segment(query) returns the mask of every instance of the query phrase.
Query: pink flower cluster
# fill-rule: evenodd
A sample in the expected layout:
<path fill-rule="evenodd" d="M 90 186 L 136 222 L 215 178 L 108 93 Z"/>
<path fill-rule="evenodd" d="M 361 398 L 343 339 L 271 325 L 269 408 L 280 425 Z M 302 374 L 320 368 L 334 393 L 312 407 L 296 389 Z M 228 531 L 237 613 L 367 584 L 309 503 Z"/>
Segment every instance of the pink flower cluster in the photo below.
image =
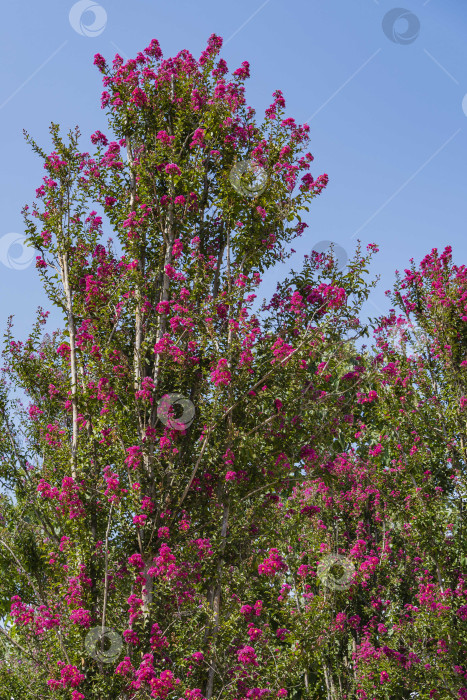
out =
<path fill-rule="evenodd" d="M 75 482 L 72 477 L 64 477 L 62 481 L 62 486 L 61 491 L 56 487 L 51 487 L 45 480 L 41 479 L 38 485 L 37 490 L 43 497 L 60 501 L 61 507 L 57 506 L 57 511 L 61 511 L 62 515 L 67 514 L 69 519 L 80 518 L 85 516 L 85 512 L 83 504 L 78 495 L 80 488 Z"/>
<path fill-rule="evenodd" d="M 151 567 L 148 571 L 149 576 L 161 576 L 169 580 L 177 575 L 178 571 L 178 568 L 175 563 L 175 556 L 171 553 L 171 549 L 167 544 L 163 543 L 160 548 L 159 552 L 159 556 L 155 558 L 155 566 Z"/>
<path fill-rule="evenodd" d="M 104 479 L 107 485 L 104 495 L 108 497 L 108 502 L 117 502 L 120 500 L 119 495 L 119 488 L 120 484 L 118 474 L 114 473 L 110 470 L 110 466 L 106 466 L 104 469 Z"/>
<path fill-rule="evenodd" d="M 72 611 L 70 615 L 70 618 L 73 623 L 85 628 L 89 628 L 91 624 L 92 620 L 91 614 L 89 610 L 86 610 L 82 608 L 77 609 Z"/>
<path fill-rule="evenodd" d="M 190 149 L 197 147 L 203 147 L 204 145 L 204 141 L 205 133 L 203 129 L 201 128 L 197 128 L 194 133 L 193 138 L 190 144 Z"/>
<path fill-rule="evenodd" d="M 134 469 L 138 468 L 141 462 L 142 454 L 141 447 L 137 446 L 133 446 L 125 449 L 128 455 L 124 460 L 126 464 Z"/>
<path fill-rule="evenodd" d="M 174 678 L 172 671 L 168 670 L 162 671 L 158 677 L 154 667 L 154 657 L 152 653 L 142 655 L 144 656 L 139 668 L 135 669 L 131 663 L 130 657 L 125 657 L 123 661 L 119 664 L 115 672 L 118 675 L 131 678 L 130 689 L 143 691 L 148 689 L 152 698 L 161 698 L 161 700 L 165 700 L 170 693 L 176 690 L 176 686 L 180 683 L 179 679 Z"/>
<path fill-rule="evenodd" d="M 201 539 L 203 538 L 197 538 L 199 539 L 190 540 L 189 543 L 190 544 L 197 548 L 197 554 L 200 559 L 209 558 L 212 554 L 211 543 L 209 538 Z"/>
<path fill-rule="evenodd" d="M 153 402 L 152 393 L 154 390 L 154 383 L 150 377 L 144 377 L 141 382 L 141 389 L 135 392 L 135 398 L 142 400 L 147 400 L 152 405 Z"/>
<path fill-rule="evenodd" d="M 163 636 L 160 627 L 157 623 L 152 624 L 151 632 L 150 645 L 153 650 L 167 648 L 169 644 L 166 636 Z"/>
<path fill-rule="evenodd" d="M 231 374 L 228 368 L 228 359 L 223 358 L 218 361 L 216 369 L 211 372 L 211 379 L 215 386 L 226 386 L 230 383 L 231 379 Z"/>
<path fill-rule="evenodd" d="M 249 481 L 249 477 L 246 471 L 245 470 L 241 470 L 235 471 L 230 470 L 226 472 L 225 476 L 225 480 L 228 481 L 238 481 L 236 482 L 245 481 Z"/>
<path fill-rule="evenodd" d="M 294 350 L 293 346 L 285 342 L 284 338 L 278 338 L 275 342 L 272 347 L 272 352 L 275 358 L 274 360 L 271 360 L 271 364 L 272 364 L 290 356 Z"/>
<path fill-rule="evenodd" d="M 76 666 L 70 665 L 66 665 L 59 661 L 57 663 L 61 669 L 60 673 L 61 677 L 60 680 L 49 679 L 46 683 L 52 688 L 76 688 L 85 678 L 84 674 L 80 673 Z"/>
<path fill-rule="evenodd" d="M 238 660 L 242 665 L 250 665 L 257 666 L 259 665 L 257 659 L 256 653 L 254 649 L 250 646 L 245 646 L 237 652 Z"/>
<path fill-rule="evenodd" d="M 344 289 L 333 285 L 327 285 L 322 283 L 318 286 L 317 291 L 326 299 L 328 307 L 331 308 L 338 309 L 346 303 L 347 297 L 346 293 Z"/>
<path fill-rule="evenodd" d="M 261 575 L 271 576 L 275 576 L 279 572 L 284 571 L 288 569 L 287 565 L 281 558 L 277 549 L 272 547 L 269 551 L 269 556 L 258 567 L 258 573 Z"/>
<path fill-rule="evenodd" d="M 16 595 L 11 598 L 11 616 L 18 622 L 24 625 L 33 627 L 36 635 L 42 636 L 46 630 L 50 630 L 59 627 L 60 623 L 60 617 L 54 614 L 50 609 L 43 605 L 39 606 L 36 610 L 33 606 L 29 606 L 22 602 L 21 597 Z"/>
<path fill-rule="evenodd" d="M 261 600 L 257 600 L 254 606 L 248 605 L 243 605 L 240 609 L 240 613 L 246 618 L 250 617 L 254 614 L 256 616 L 260 616 L 262 611 L 263 604 Z"/>

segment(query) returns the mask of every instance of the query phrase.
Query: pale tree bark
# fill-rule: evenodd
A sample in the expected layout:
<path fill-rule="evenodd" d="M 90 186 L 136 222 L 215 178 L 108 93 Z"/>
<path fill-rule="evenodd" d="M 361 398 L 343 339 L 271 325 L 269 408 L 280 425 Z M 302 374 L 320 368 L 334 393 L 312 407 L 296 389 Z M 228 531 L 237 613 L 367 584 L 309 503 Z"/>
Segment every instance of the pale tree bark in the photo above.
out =
<path fill-rule="evenodd" d="M 206 689 L 206 699 L 210 700 L 213 694 L 214 680 L 217 665 L 216 660 L 216 639 L 219 629 L 222 580 L 223 558 L 225 547 L 230 506 L 230 500 L 227 496 L 227 502 L 224 506 L 221 534 L 221 545 L 219 558 L 216 575 L 216 584 L 213 589 L 212 598 L 212 608 L 214 615 L 214 624 L 212 634 L 211 661 Z M 230 231 L 227 225 L 226 240 L 226 258 L 228 287 L 229 293 L 231 293 L 232 281 L 231 282 L 230 235 Z M 229 369 L 231 366 L 232 326 L 229 325 L 227 345 L 228 349 L 228 361 Z M 227 417 L 227 421 L 229 434 L 229 443 L 232 432 L 232 413 L 230 412 Z"/>
<path fill-rule="evenodd" d="M 141 301 L 141 290 L 137 284 L 135 292 L 136 294 L 135 329 L 135 341 L 133 362 L 134 368 L 134 387 L 135 391 L 139 390 L 141 377 L 141 356 L 142 334 Z M 130 138 L 128 134 L 125 136 L 127 155 L 130 172 L 130 212 L 135 212 L 136 186 L 136 178 L 134 170 L 134 157 Z M 144 276 L 145 254 L 144 243 L 138 257 L 138 269 L 141 275 Z"/>
<path fill-rule="evenodd" d="M 339 700 L 339 696 L 335 685 L 332 673 L 332 669 L 331 665 L 326 658 L 324 661 L 324 667 L 323 667 L 327 693 L 327 700 Z"/>
<path fill-rule="evenodd" d="M 78 402 L 77 398 L 78 388 L 78 366 L 76 352 L 76 329 L 73 310 L 73 297 L 70 285 L 69 264 L 68 253 L 66 249 L 62 218 L 60 218 L 59 233 L 57 234 L 58 250 L 57 255 L 60 269 L 58 270 L 56 266 L 52 265 L 60 274 L 65 297 L 65 306 L 70 346 L 71 397 L 72 409 L 72 433 L 71 456 L 71 466 L 72 476 L 75 481 L 77 480 L 78 425 Z M 67 213 L 68 227 L 70 220 L 70 191 L 68 187 L 67 200 Z"/>
<path fill-rule="evenodd" d="M 108 597 L 108 540 L 111 523 L 111 520 L 113 504 L 111 505 L 109 513 L 107 526 L 105 538 L 105 566 L 104 589 L 103 607 L 102 614 L 102 624 L 101 626 L 103 631 L 105 624 L 106 613 Z"/>
<path fill-rule="evenodd" d="M 293 582 L 293 589 L 297 605 L 298 614 L 302 615 L 303 612 L 301 607 L 299 594 L 297 588 L 295 576 L 293 572 L 292 568 L 289 564 L 289 569 L 292 576 Z M 306 669 L 304 672 L 304 683 L 307 692 L 309 688 L 308 671 Z M 288 560 L 286 556 L 283 557 L 288 565 Z"/>
<path fill-rule="evenodd" d="M 211 659 L 206 690 L 206 699 L 210 700 L 213 694 L 214 680 L 217 665 L 216 660 L 216 638 L 219 629 L 222 582 L 223 557 L 225 546 L 230 506 L 229 498 L 224 506 L 221 534 L 222 539 L 221 543 L 219 559 L 217 566 L 216 579 L 216 584 L 213 588 L 213 597 L 212 608 L 214 615 L 212 635 Z"/>
<path fill-rule="evenodd" d="M 170 281 L 165 269 L 166 265 L 171 264 L 175 234 L 175 221 L 173 201 L 173 184 L 171 184 L 170 190 L 171 202 L 169 206 L 166 220 L 164 230 L 165 252 L 164 257 L 164 269 L 162 272 L 162 282 L 160 294 L 160 301 L 168 301 L 170 296 Z M 153 475 L 154 445 L 151 441 L 149 448 L 149 455 L 144 455 L 145 466 L 150 476 L 152 491 L 154 496 L 155 486 Z M 156 354 L 153 370 L 153 375 L 154 391 L 156 391 L 159 383 L 160 363 L 161 354 Z M 161 315 L 158 319 L 158 324 L 156 332 L 156 343 L 158 343 L 166 331 L 166 315 Z M 149 418 L 149 426 L 154 429 L 157 419 L 157 403 L 154 399 Z"/>
<path fill-rule="evenodd" d="M 63 286 L 65 294 L 67 319 L 70 347 L 71 394 L 72 412 L 72 434 L 71 457 L 71 464 L 72 476 L 75 481 L 77 480 L 77 463 L 78 441 L 78 407 L 77 392 L 78 388 L 77 369 L 76 342 L 76 329 L 73 311 L 73 302 L 69 279 L 69 274 L 68 253 L 65 251 L 59 255 L 59 261 Z"/>
<path fill-rule="evenodd" d="M 165 271 L 166 266 L 170 264 L 172 260 L 173 248 L 175 237 L 175 221 L 173 201 L 173 186 L 171 183 L 170 192 L 171 201 L 168 208 L 167 218 L 165 223 L 164 232 L 165 251 L 164 258 L 164 269 L 162 272 L 162 287 L 160 297 L 160 301 L 168 301 L 170 294 L 170 280 Z M 166 315 L 160 315 L 156 336 L 156 343 L 159 342 L 166 330 Z M 153 374 L 153 380 L 156 388 L 158 383 L 160 363 L 160 355 L 158 354 L 155 359 Z M 155 414 L 153 410 L 151 425 L 153 426 L 155 422 Z"/>
<path fill-rule="evenodd" d="M 142 599 L 143 601 L 142 608 L 144 624 L 144 627 L 146 627 L 149 617 L 149 607 L 152 601 L 153 583 L 153 577 L 148 574 L 148 570 L 152 567 L 152 562 L 149 560 L 145 565 L 143 574 L 145 578 L 145 583 L 142 590 Z"/>
<path fill-rule="evenodd" d="M 109 513 L 105 539 L 105 565 L 104 588 L 103 607 L 102 611 L 101 632 L 100 647 L 101 645 L 101 652 L 103 651 L 104 643 L 104 634 L 106 615 L 108 596 L 108 541 L 111 522 L 113 503 L 111 505 Z M 103 663 L 101 659 L 99 659 L 100 672 L 102 675 L 103 669 Z"/>

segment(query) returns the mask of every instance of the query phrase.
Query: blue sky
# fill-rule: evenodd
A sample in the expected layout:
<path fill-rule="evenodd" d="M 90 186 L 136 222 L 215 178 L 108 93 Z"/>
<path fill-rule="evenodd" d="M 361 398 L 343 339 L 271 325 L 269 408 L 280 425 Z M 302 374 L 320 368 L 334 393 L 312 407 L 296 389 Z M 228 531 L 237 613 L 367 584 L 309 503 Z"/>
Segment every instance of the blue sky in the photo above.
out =
<path fill-rule="evenodd" d="M 281 88 L 287 101 L 288 115 L 311 126 L 312 174 L 329 173 L 329 186 L 310 208 L 307 233 L 293 246 L 298 252 L 290 261 L 295 268 L 319 240 L 333 240 L 352 255 L 357 237 L 365 245 L 373 241 L 381 246 L 370 271 L 382 277 L 361 315 L 375 315 L 390 308 L 383 291 L 392 286 L 395 270 L 407 268 L 411 257 L 419 261 L 432 249 L 452 245 L 456 265 L 467 263 L 466 221 L 467 71 L 467 6 L 463 0 L 403 0 L 401 9 L 393 0 L 290 0 L 237 0 L 231 3 L 211 0 L 161 2 L 157 0 L 106 0 L 75 3 L 70 0 L 48 0 L 44 3 L 5 2 L 0 29 L 3 72 L 0 87 L 0 112 L 3 161 L 1 191 L 2 218 L 0 226 L 0 326 L 4 329 L 8 314 L 15 314 L 15 335 L 23 339 L 30 329 L 38 303 L 50 308 L 32 260 L 16 241 L 23 235 L 22 205 L 31 204 L 43 174 L 42 163 L 23 139 L 23 127 L 48 153 L 52 149 L 48 130 L 51 120 L 60 124 L 63 134 L 78 124 L 82 132 L 81 148 L 93 152 L 88 136 L 98 128 L 108 134 L 105 112 L 100 109 L 101 75 L 93 65 L 93 54 L 100 52 L 110 61 L 118 51 L 124 58 L 133 57 L 157 37 L 166 58 L 186 47 L 198 58 L 212 32 L 224 37 L 223 56 L 232 70 L 248 59 L 252 76 L 247 83 L 247 101 L 261 113 L 270 104 L 273 91 Z M 289 263 L 264 276 L 264 295 L 271 294 L 276 280 L 286 274 Z"/>

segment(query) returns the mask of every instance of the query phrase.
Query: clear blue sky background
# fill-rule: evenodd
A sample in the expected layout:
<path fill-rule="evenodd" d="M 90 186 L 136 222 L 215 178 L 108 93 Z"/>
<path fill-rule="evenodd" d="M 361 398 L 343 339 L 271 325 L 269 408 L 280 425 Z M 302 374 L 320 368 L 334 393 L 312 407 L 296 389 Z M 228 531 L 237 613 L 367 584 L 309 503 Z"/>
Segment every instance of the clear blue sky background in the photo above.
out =
<path fill-rule="evenodd" d="M 0 250 L 1 329 L 9 314 L 15 314 L 16 337 L 26 338 L 38 303 L 49 309 L 33 260 L 22 269 L 15 269 L 18 254 L 28 255 L 17 243 L 6 249 L 7 234 L 23 235 L 22 205 L 31 204 L 44 173 L 41 162 L 22 138 L 23 127 L 50 153 L 51 146 L 48 128 L 51 121 L 58 122 L 64 134 L 78 123 L 82 132 L 81 150 L 94 150 L 88 138 L 97 128 L 107 133 L 106 113 L 100 109 L 101 75 L 93 65 L 93 55 L 99 51 L 110 61 L 118 51 L 125 59 L 133 57 L 156 37 L 166 58 L 186 47 L 198 58 L 212 32 L 224 37 L 223 55 L 232 71 L 244 60 L 250 61 L 252 78 L 247 82 L 247 101 L 261 113 L 270 103 L 273 90 L 282 89 L 287 101 L 288 115 L 311 126 L 312 175 L 327 172 L 331 181 L 323 194 L 312 203 L 306 234 L 294 246 L 298 251 L 290 263 L 298 268 L 300 258 L 320 240 L 334 240 L 352 255 L 358 236 L 364 245 L 374 241 L 381 246 L 371 270 L 382 277 L 362 315 L 375 315 L 390 308 L 383 291 L 392 286 L 395 270 L 407 268 L 412 256 L 418 263 L 434 246 L 441 250 L 450 243 L 457 265 L 467 263 L 466 219 L 467 199 L 467 96 L 467 29 L 467 5 L 464 0 L 401 0 L 406 17 L 391 23 L 386 13 L 399 6 L 392 0 L 238 0 L 229 3 L 218 0 L 131 0 L 102 0 L 76 20 L 69 21 L 73 0 L 49 0 L 40 3 L 10 2 L 3 5 L 0 47 L 3 68 L 0 86 L 0 137 L 2 144 Z M 278 267 L 264 279 L 264 294 L 269 296 L 287 268 Z M 392 41 L 383 31 L 384 22 Z"/>

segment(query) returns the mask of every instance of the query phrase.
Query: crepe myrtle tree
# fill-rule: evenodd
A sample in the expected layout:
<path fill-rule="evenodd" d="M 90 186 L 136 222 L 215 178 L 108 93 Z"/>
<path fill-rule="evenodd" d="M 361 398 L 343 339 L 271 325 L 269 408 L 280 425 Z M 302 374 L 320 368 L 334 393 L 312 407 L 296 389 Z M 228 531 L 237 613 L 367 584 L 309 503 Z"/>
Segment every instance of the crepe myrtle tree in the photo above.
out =
<path fill-rule="evenodd" d="M 223 41 L 213 34 L 198 61 L 186 50 L 165 61 L 156 40 L 126 64 L 118 54 L 110 68 L 100 54 L 94 58 L 106 88 L 101 97 L 116 141 L 97 131 L 90 137 L 97 153 L 80 152 L 78 127 L 64 141 L 56 124 L 51 124 L 52 152 L 48 154 L 26 133 L 46 172 L 32 207 L 23 207 L 28 240 L 40 252 L 36 265 L 51 304 L 63 314 L 64 325 L 46 338 L 43 334 L 49 312 L 41 308 L 27 341 L 14 340 L 11 318 L 6 331 L 0 398 L 1 501 L 0 534 L 1 598 L 2 689 L 5 697 L 138 698 L 284 697 L 290 692 L 325 698 L 330 684 L 328 662 L 310 664 L 311 644 L 302 652 L 292 634 L 295 593 L 284 581 L 298 573 L 287 565 L 293 529 L 311 522 L 307 506 L 282 523 L 285 504 L 310 468 L 308 456 L 346 450 L 354 439 L 348 417 L 360 391 L 370 388 L 372 370 L 354 344 L 366 331 L 357 316 L 372 287 L 363 278 L 376 245 L 362 256 L 359 247 L 347 270 L 339 273 L 332 258 L 314 253 L 306 257 L 303 269 L 280 283 L 272 300 L 253 310 L 261 275 L 291 254 L 288 244 L 308 228 L 300 215 L 327 184 L 326 174 L 314 179 L 308 171 L 313 158 L 307 149 L 309 128 L 286 116 L 283 94 L 278 90 L 260 125 L 245 101 L 243 83 L 250 73 L 247 61 L 229 77 L 227 65 L 218 55 Z M 307 592 L 328 606 L 316 574 Z M 103 244 L 104 217 L 118 241 L 118 253 L 111 239 Z M 307 554 L 315 566 L 321 557 L 316 537 Z M 331 480 L 327 467 L 314 466 L 324 484 Z M 302 617 L 294 634 L 307 643 Z"/>
<path fill-rule="evenodd" d="M 395 308 L 370 324 L 374 329 L 375 345 L 351 371 L 341 376 L 332 361 L 323 368 L 328 385 L 340 394 L 325 418 L 335 426 L 334 442 L 316 444 L 315 413 L 308 422 L 308 410 L 313 412 L 316 395 L 305 401 L 298 432 L 303 426 L 301 460 L 305 478 L 272 511 L 278 542 L 288 543 L 282 550 L 284 584 L 280 592 L 281 628 L 288 630 L 287 639 L 306 669 L 301 685 L 287 686 L 291 694 L 317 698 L 398 699 L 467 698 L 467 541 L 465 536 L 466 456 L 467 279 L 465 266 L 454 266 L 449 246 L 440 255 L 436 248 L 417 266 L 413 263 L 398 280 L 390 297 Z M 345 568 L 322 587 L 315 587 L 325 556 Z M 343 418 L 336 410 L 346 388 L 348 401 Z M 349 390 L 358 375 L 362 378 L 356 394 Z"/>
<path fill-rule="evenodd" d="M 447 246 L 440 254 L 435 247 L 417 266 L 413 260 L 388 295 L 394 305 L 389 314 L 374 320 L 376 343 L 372 359 L 379 369 L 378 390 L 368 437 L 375 443 L 373 449 L 391 476 L 392 490 L 387 492 L 384 534 L 387 560 L 391 562 L 392 574 L 374 611 L 373 626 L 367 628 L 358 663 L 362 688 L 370 698 L 376 677 L 391 698 L 401 686 L 416 692 L 418 698 L 467 698 L 467 540 L 465 534 L 467 491 L 466 453 L 467 357 L 467 277 L 465 267 L 453 264 L 451 247 Z"/>

